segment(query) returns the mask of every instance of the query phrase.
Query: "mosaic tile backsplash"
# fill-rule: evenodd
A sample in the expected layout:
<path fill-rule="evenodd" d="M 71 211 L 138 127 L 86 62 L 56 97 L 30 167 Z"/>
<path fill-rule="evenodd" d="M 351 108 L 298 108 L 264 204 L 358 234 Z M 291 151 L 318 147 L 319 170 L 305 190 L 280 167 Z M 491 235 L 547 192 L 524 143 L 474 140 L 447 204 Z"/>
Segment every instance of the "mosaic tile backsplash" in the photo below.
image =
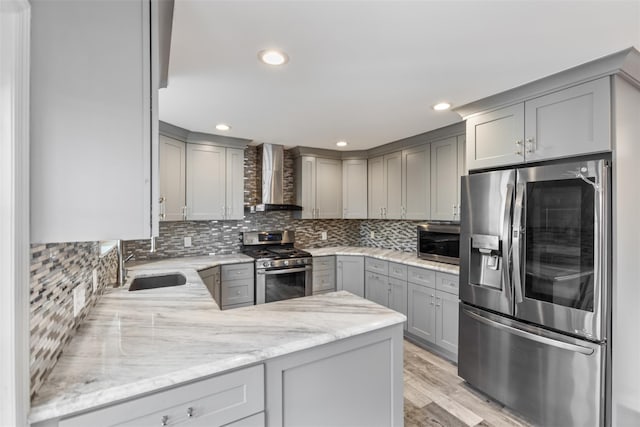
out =
<path fill-rule="evenodd" d="M 99 242 L 80 242 L 73 243 L 40 244 L 31 246 L 30 286 L 30 395 L 34 396 L 59 358 L 65 345 L 70 341 L 81 322 L 97 302 L 107 286 L 112 286 L 117 280 L 118 259 L 116 249 L 101 257 Z M 81 285 L 85 286 L 85 305 L 76 318 L 73 314 L 73 289 Z M 94 293 L 93 289 L 93 272 L 95 268 L 98 274 L 98 285 Z"/>

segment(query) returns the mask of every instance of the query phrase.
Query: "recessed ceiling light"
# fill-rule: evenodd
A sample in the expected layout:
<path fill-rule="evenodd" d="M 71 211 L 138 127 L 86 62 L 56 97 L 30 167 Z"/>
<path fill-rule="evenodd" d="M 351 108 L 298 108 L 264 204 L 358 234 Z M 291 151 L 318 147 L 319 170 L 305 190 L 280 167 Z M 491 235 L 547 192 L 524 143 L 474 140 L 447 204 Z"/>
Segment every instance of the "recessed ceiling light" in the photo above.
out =
<path fill-rule="evenodd" d="M 347 142 L 345 141 L 339 141 L 335 144 L 339 147 L 342 147 L 347 146 Z"/>
<path fill-rule="evenodd" d="M 222 131 L 227 131 L 231 129 L 231 127 L 229 125 L 222 123 L 216 125 L 216 129 Z"/>
<path fill-rule="evenodd" d="M 433 106 L 433 109 L 437 111 L 440 111 L 447 110 L 452 106 L 448 103 L 446 102 L 442 102 Z"/>
<path fill-rule="evenodd" d="M 258 52 L 258 58 L 264 63 L 270 65 L 282 65 L 288 62 L 289 58 L 287 54 L 281 51 L 273 49 L 265 50 Z"/>

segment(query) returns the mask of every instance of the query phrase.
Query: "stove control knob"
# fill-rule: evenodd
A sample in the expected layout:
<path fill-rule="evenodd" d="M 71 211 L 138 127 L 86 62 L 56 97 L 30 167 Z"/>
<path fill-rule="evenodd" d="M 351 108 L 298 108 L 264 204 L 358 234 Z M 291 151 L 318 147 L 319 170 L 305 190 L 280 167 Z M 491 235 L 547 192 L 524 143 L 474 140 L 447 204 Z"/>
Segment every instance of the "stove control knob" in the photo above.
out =
<path fill-rule="evenodd" d="M 289 261 L 288 260 L 284 260 L 283 264 L 286 266 L 290 265 L 289 264 Z"/>
<path fill-rule="evenodd" d="M 269 267 L 270 266 L 270 262 L 266 261 L 265 261 L 261 264 L 265 267 Z"/>

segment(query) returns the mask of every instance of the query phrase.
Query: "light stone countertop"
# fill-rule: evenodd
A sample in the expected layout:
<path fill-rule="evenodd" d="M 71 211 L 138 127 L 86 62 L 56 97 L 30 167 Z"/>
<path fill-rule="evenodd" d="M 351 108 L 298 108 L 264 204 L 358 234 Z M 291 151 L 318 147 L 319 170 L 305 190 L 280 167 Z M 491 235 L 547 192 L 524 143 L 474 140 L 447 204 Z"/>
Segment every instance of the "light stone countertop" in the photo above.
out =
<path fill-rule="evenodd" d="M 108 288 L 68 345 L 53 370 L 33 401 L 29 419 L 31 423 L 69 415 L 233 369 L 261 362 L 268 359 L 404 322 L 404 315 L 343 291 L 224 311 L 220 310 L 198 275 L 198 271 L 219 265 L 252 262 L 252 258 L 242 254 L 173 258 L 127 263 L 128 279 L 123 288 Z M 305 249 L 314 256 L 337 255 L 362 255 L 458 275 L 458 266 L 420 260 L 415 254 L 385 249 L 342 246 L 338 247 Z M 187 284 L 180 286 L 129 292 L 128 286 L 133 278 L 175 272 L 185 275 Z"/>
<path fill-rule="evenodd" d="M 395 250 L 366 247 L 336 246 L 338 247 L 316 248 L 310 248 L 304 249 L 314 256 L 346 255 L 363 256 L 371 257 L 387 261 L 400 263 L 412 266 L 430 269 L 451 274 L 459 275 L 459 266 L 455 265 L 424 260 L 418 258 L 415 253 L 403 252 Z"/>
<path fill-rule="evenodd" d="M 196 268 L 206 268 L 219 261 L 213 260 L 197 261 L 193 259 L 187 264 L 176 264 L 176 259 L 135 266 L 133 276 L 178 271 L 187 276 L 187 285 L 129 292 L 127 287 L 108 289 L 87 317 L 67 347 L 43 386 L 33 401 L 29 419 L 31 423 L 65 416 L 164 389 L 171 386 L 257 363 L 276 357 L 401 323 L 407 319 L 404 315 L 343 291 L 224 311 L 220 310 L 197 274 Z M 229 257 L 219 262 L 231 262 Z M 178 268 L 188 264 L 190 268 Z"/>

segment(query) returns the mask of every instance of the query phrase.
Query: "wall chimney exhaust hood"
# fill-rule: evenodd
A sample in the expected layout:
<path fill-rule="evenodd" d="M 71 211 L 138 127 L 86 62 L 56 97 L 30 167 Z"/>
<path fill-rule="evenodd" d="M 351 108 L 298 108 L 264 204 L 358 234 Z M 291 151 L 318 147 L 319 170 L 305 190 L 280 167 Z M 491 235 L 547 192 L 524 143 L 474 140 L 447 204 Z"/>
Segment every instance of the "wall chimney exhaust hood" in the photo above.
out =
<path fill-rule="evenodd" d="M 283 170 L 284 160 L 284 148 L 282 145 L 268 144 L 262 144 L 262 174 L 261 179 L 262 193 L 262 203 L 249 207 L 249 212 L 286 211 L 298 211 L 303 210 L 301 206 L 290 204 L 284 204 L 283 189 L 284 175 Z"/>

